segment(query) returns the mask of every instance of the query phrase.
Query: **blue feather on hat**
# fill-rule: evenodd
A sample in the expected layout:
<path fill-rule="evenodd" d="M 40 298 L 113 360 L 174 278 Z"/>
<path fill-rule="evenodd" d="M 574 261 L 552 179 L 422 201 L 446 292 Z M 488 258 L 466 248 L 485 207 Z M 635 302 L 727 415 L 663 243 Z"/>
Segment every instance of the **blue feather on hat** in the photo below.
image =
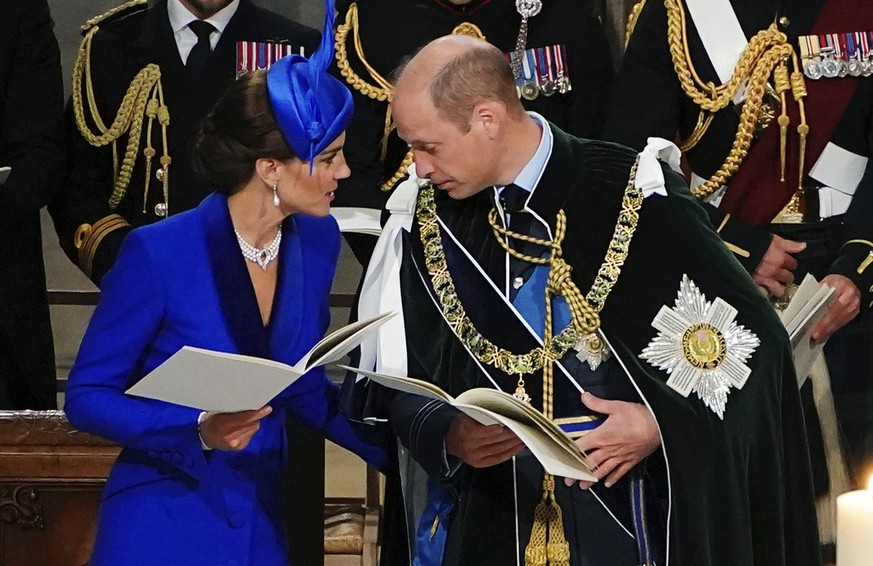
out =
<path fill-rule="evenodd" d="M 336 78 L 328 74 L 327 70 L 334 57 L 334 19 L 335 15 L 334 0 L 327 0 L 324 30 L 319 47 L 309 59 L 299 55 L 290 55 L 273 64 L 267 72 L 267 91 L 279 128 L 290 147 L 300 159 L 309 162 L 311 175 L 315 157 L 329 146 L 344 131 L 352 117 L 353 107 L 352 96 L 346 85 Z"/>

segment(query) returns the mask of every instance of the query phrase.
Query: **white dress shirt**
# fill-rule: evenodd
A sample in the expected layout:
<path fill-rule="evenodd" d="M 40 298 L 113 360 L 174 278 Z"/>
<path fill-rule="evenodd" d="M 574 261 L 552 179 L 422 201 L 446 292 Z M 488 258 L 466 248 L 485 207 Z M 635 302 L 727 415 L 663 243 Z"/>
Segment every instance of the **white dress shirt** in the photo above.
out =
<path fill-rule="evenodd" d="M 188 27 L 190 23 L 198 18 L 193 14 L 178 0 L 168 0 L 167 8 L 170 24 L 182 63 L 186 65 L 189 54 L 197 42 L 197 35 Z M 239 0 L 233 0 L 230 4 L 210 17 L 204 20 L 214 26 L 216 30 L 210 34 L 211 50 L 216 47 L 221 35 L 239 7 Z"/>

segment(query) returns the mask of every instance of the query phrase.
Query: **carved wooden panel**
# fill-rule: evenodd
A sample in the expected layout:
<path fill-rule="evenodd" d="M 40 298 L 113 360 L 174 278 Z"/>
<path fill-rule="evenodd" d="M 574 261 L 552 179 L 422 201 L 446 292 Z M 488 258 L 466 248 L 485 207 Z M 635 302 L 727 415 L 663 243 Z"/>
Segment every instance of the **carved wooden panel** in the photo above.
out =
<path fill-rule="evenodd" d="M 93 543 L 101 493 L 108 473 L 120 449 L 105 440 L 71 430 L 62 412 L 0 411 L 0 566 L 81 566 L 86 563 Z"/>
<path fill-rule="evenodd" d="M 0 486 L 0 522 L 24 528 L 40 528 L 44 527 L 42 512 L 42 507 L 38 500 L 38 496 L 36 488 L 32 486 L 22 486 Z"/>

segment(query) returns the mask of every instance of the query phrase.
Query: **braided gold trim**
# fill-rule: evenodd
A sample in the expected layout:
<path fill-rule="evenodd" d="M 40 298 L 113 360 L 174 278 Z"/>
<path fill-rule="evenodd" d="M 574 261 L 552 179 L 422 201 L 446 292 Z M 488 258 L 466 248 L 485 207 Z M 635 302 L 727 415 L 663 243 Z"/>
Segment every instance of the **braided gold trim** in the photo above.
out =
<path fill-rule="evenodd" d="M 86 141 L 93 146 L 98 147 L 113 144 L 113 160 L 114 186 L 108 203 L 111 210 L 115 209 L 124 197 L 129 184 L 139 147 L 143 122 L 148 109 L 149 98 L 161 100 L 155 111 L 160 120 L 163 132 L 164 156 L 168 161 L 166 138 L 166 128 L 169 124 L 169 111 L 164 104 L 160 82 L 161 72 L 157 65 L 149 64 L 138 72 L 132 81 L 125 94 L 111 126 L 106 126 L 97 107 L 92 80 L 90 60 L 92 40 L 100 28 L 95 25 L 88 30 L 78 51 L 73 71 L 72 98 L 75 119 L 78 129 Z M 120 167 L 117 165 L 116 143 L 126 133 L 128 137 L 125 152 Z M 82 92 L 84 79 L 85 91 L 91 118 L 98 132 L 93 133 L 86 119 Z"/>
<path fill-rule="evenodd" d="M 357 2 L 352 2 L 347 10 L 345 22 L 337 26 L 335 34 L 335 56 L 340 73 L 349 85 L 364 95 L 379 101 L 389 101 L 393 93 L 393 85 L 372 67 L 364 56 L 360 40 L 357 7 Z M 378 86 L 374 86 L 363 79 L 352 69 L 349 63 L 346 44 L 349 31 L 353 31 L 354 48 L 359 59 Z"/>
<path fill-rule="evenodd" d="M 867 254 L 869 255 L 858 265 L 856 270 L 859 275 L 862 275 L 867 268 L 873 263 L 873 250 Z"/>
<path fill-rule="evenodd" d="M 868 240 L 864 239 L 852 239 L 847 241 L 846 241 L 841 248 L 846 246 L 847 245 L 855 243 L 863 244 L 873 248 L 873 241 Z"/>
<path fill-rule="evenodd" d="M 590 309 L 584 314 L 575 312 L 572 304 L 573 323 L 539 347 L 525 354 L 515 354 L 492 343 L 477 330 L 467 315 L 457 295 L 443 250 L 432 185 L 420 190 L 417 213 L 425 256 L 425 263 L 445 318 L 459 340 L 482 362 L 493 366 L 508 374 L 517 375 L 531 374 L 543 367 L 544 361 L 552 362 L 559 359 L 578 342 L 584 332 L 593 332 L 599 325 L 599 313 L 618 277 L 629 252 L 629 247 L 637 225 L 643 195 L 634 185 L 637 166 L 636 162 L 630 173 L 613 237 L 591 289 L 583 300 Z M 555 252 L 560 250 L 560 242 L 556 236 L 557 244 L 506 231 L 507 235 L 543 244 Z M 568 278 L 570 267 L 566 265 L 566 273 L 559 274 Z M 538 264 L 544 258 L 531 258 Z M 550 272 L 550 286 L 554 278 Z M 526 261 L 530 256 L 522 256 Z"/>
<path fill-rule="evenodd" d="M 106 12 L 88 20 L 79 27 L 83 32 L 87 31 L 93 27 L 119 13 L 138 6 L 147 7 L 148 0 L 129 0 L 129 1 L 111 9 Z"/>
<path fill-rule="evenodd" d="M 554 423 L 559 425 L 564 424 L 574 424 L 590 422 L 596 421 L 600 419 L 596 416 L 588 415 L 584 415 L 582 416 L 568 417 L 552 419 Z"/>
<path fill-rule="evenodd" d="M 730 78 L 725 84 L 718 86 L 710 82 L 704 83 L 697 73 L 692 61 L 688 45 L 686 18 L 682 0 L 664 0 L 668 21 L 668 42 L 673 64 L 683 91 L 702 110 L 696 129 L 682 145 L 683 150 L 690 149 L 703 137 L 711 122 L 711 115 L 727 107 L 747 82 L 747 97 L 743 105 L 738 129 L 730 151 L 723 164 L 709 180 L 691 191 L 699 200 L 708 197 L 727 182 L 736 172 L 748 153 L 759 119 L 769 78 L 779 66 L 791 61 L 796 69 L 791 76 L 791 84 L 785 86 L 781 80 L 777 81 L 777 91 L 783 95 L 783 113 L 786 121 L 788 116 L 784 112 L 784 91 L 790 88 L 801 109 L 801 123 L 798 129 L 801 139 L 801 154 L 805 153 L 805 138 L 808 131 L 803 113 L 801 100 L 806 94 L 802 76 L 795 80 L 797 65 L 793 47 L 787 41 L 787 37 L 778 30 L 775 23 L 766 29 L 759 32 L 751 39 L 741 56 Z M 780 127 L 787 128 L 787 122 L 780 121 Z M 776 79 L 781 79 L 784 74 L 778 73 Z"/>
<path fill-rule="evenodd" d="M 750 258 L 750 252 L 736 245 L 726 241 L 724 243 L 727 248 L 733 253 L 742 257 L 746 258 Z"/>
<path fill-rule="evenodd" d="M 352 2 L 347 10 L 344 22 L 336 27 L 335 38 L 335 56 L 340 74 L 351 87 L 365 96 L 388 105 L 381 143 L 382 147 L 381 160 L 385 159 L 389 135 L 395 130 L 390 104 L 394 91 L 394 85 L 379 73 L 367 60 L 361 42 L 357 2 Z M 407 176 L 407 170 L 413 161 L 413 153 L 411 148 L 406 154 L 400 164 L 391 177 L 379 186 L 382 192 L 392 191 L 399 181 Z M 366 81 L 352 69 L 349 61 L 347 43 L 351 31 L 356 56 L 376 84 Z M 472 23 L 465 22 L 453 28 L 452 35 L 466 35 L 486 39 L 480 29 Z"/>
<path fill-rule="evenodd" d="M 633 5 L 628 15 L 625 31 L 624 45 L 626 49 L 633 33 L 641 12 L 645 5 L 646 0 L 642 0 Z"/>
<path fill-rule="evenodd" d="M 74 237 L 74 245 L 78 252 L 78 263 L 83 272 L 91 278 L 93 265 L 94 257 L 99 246 L 104 238 L 110 233 L 122 227 L 131 225 L 124 218 L 117 214 L 111 214 L 99 220 L 92 225 L 84 224 L 78 228 Z"/>

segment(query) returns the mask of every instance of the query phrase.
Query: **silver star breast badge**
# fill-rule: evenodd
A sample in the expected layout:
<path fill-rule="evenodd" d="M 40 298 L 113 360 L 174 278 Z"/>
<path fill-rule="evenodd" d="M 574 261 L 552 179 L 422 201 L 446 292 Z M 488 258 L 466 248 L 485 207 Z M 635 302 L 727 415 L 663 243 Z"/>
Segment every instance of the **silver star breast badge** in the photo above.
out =
<path fill-rule="evenodd" d="M 737 310 L 719 297 L 710 303 L 692 280 L 684 274 L 673 309 L 663 306 L 651 324 L 659 332 L 643 350 L 639 357 L 670 375 L 667 385 L 687 398 L 692 391 L 722 420 L 731 387 L 741 389 L 752 371 L 746 364 L 760 343 L 756 335 L 735 322 Z"/>

